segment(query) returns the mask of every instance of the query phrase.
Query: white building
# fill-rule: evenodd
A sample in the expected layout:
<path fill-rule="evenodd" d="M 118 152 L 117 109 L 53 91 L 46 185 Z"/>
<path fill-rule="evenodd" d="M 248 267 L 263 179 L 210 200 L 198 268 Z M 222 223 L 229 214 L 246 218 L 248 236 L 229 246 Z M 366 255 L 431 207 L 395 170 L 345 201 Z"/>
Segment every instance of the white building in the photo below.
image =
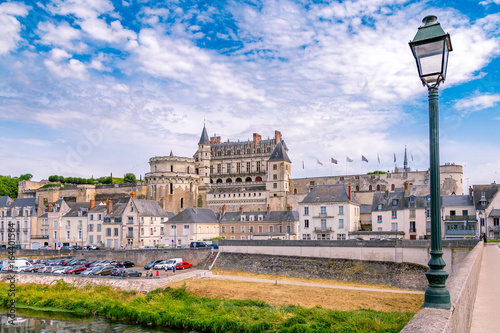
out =
<path fill-rule="evenodd" d="M 320 185 L 313 188 L 311 192 L 299 203 L 299 214 L 300 218 L 299 233 L 302 240 L 341 240 L 349 238 L 349 233 L 360 229 L 360 204 L 353 200 L 351 188 L 344 185 Z"/>

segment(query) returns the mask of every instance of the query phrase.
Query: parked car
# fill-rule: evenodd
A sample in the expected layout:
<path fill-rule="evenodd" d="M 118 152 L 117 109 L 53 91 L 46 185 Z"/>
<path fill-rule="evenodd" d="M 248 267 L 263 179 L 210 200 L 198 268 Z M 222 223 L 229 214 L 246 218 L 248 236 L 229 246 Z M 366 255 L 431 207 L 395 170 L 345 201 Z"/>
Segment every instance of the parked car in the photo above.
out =
<path fill-rule="evenodd" d="M 82 276 L 90 276 L 94 274 L 96 272 L 102 268 L 100 267 L 89 267 L 91 268 L 87 268 L 87 270 L 86 270 L 79 274 Z"/>
<path fill-rule="evenodd" d="M 104 264 L 104 260 L 95 260 L 97 261 L 93 261 L 89 266 L 90 267 L 99 267 L 103 262 Z"/>
<path fill-rule="evenodd" d="M 44 271 L 44 273 L 50 273 L 50 274 L 54 272 L 56 270 L 61 268 L 65 268 L 62 266 L 48 266 Z"/>
<path fill-rule="evenodd" d="M 119 261 L 116 265 L 116 267 L 124 267 L 126 268 L 133 267 L 136 265 L 133 262 L 129 261 Z"/>
<path fill-rule="evenodd" d="M 141 249 L 156 249 L 156 247 L 152 246 L 145 246 Z"/>
<path fill-rule="evenodd" d="M 183 262 L 182 258 L 173 258 L 175 259 L 171 259 L 167 260 L 165 265 L 167 269 L 171 269 L 172 270 L 176 264 Z"/>
<path fill-rule="evenodd" d="M 148 262 L 144 267 L 144 269 L 148 270 L 154 267 L 154 265 L 155 265 L 161 262 L 163 260 L 152 260 Z"/>
<path fill-rule="evenodd" d="M 68 267 L 61 266 L 57 266 L 59 267 L 54 268 L 51 273 L 56 275 L 60 275 L 63 274 L 64 270 Z"/>
<path fill-rule="evenodd" d="M 121 276 L 124 277 L 141 277 L 142 275 L 142 273 L 134 269 L 126 269 L 122 271 L 121 272 Z"/>
<path fill-rule="evenodd" d="M 98 268 L 100 269 L 93 273 L 93 275 L 107 276 L 110 275 L 112 270 L 116 268 L 113 266 L 103 266 Z"/>
<path fill-rule="evenodd" d="M 41 250 L 49 250 L 52 248 L 49 246 L 42 246 L 38 249 Z"/>
<path fill-rule="evenodd" d="M 154 265 L 154 269 L 156 270 L 160 270 L 165 268 L 167 261 L 160 261 L 160 262 Z"/>
<path fill-rule="evenodd" d="M 208 246 L 205 242 L 195 241 L 196 242 L 191 242 L 190 245 L 191 248 L 203 247 L 207 247 Z"/>
<path fill-rule="evenodd" d="M 82 250 L 82 247 L 79 245 L 74 245 L 71 247 L 75 250 Z"/>
<path fill-rule="evenodd" d="M 211 244 L 209 245 L 211 248 L 218 249 L 219 247 L 219 245 L 217 244 Z"/>
<path fill-rule="evenodd" d="M 62 250 L 73 250 L 73 248 L 69 246 L 63 246 L 58 249 Z"/>
<path fill-rule="evenodd" d="M 177 245 L 176 248 L 187 248 L 187 246 L 183 245 Z"/>
<path fill-rule="evenodd" d="M 176 270 L 180 270 L 180 269 L 182 270 L 187 268 L 191 268 L 192 266 L 193 265 L 187 262 L 180 262 L 175 265 Z"/>
<path fill-rule="evenodd" d="M 36 273 L 42 268 L 46 266 L 42 264 L 35 264 L 25 270 L 27 272 L 31 272 Z"/>
<path fill-rule="evenodd" d="M 67 267 L 67 268 L 64 272 L 64 274 L 73 274 L 73 275 L 82 273 L 83 271 L 87 270 L 87 267 L 83 265 L 77 265 L 75 266 L 71 266 Z"/>
<path fill-rule="evenodd" d="M 110 275 L 113 276 L 121 276 L 121 272 L 127 269 L 125 268 L 115 268 L 111 271 Z"/>

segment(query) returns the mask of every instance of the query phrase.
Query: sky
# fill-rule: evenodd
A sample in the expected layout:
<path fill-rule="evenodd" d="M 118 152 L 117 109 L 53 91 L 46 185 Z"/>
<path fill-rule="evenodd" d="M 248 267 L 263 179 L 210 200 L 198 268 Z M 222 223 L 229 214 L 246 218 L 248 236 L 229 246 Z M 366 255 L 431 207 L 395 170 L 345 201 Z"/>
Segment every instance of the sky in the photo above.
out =
<path fill-rule="evenodd" d="M 405 146 L 412 170 L 427 170 L 429 166 L 429 137 L 427 89 L 421 84 L 408 42 L 413 38 L 424 16 L 435 14 L 444 31 L 450 33 L 453 50 L 450 54 L 446 82 L 440 85 L 440 162 L 464 165 L 464 186 L 500 181 L 500 0 L 410 1 L 398 0 L 306 1 L 271 0 L 253 1 L 192 1 L 26 0 L 0 2 L 0 174 L 15 176 L 30 172 L 35 180 L 47 179 L 51 175 L 86 178 L 112 175 L 118 178 L 131 171 L 139 178 L 149 171 L 149 157 L 169 155 L 193 157 L 204 125 L 210 136 L 220 135 L 223 141 L 248 140 L 257 132 L 264 138 L 273 137 L 275 129 L 281 131 L 289 151 L 293 178 L 364 173 L 376 170 L 393 170 L 395 165 L 402 166 Z"/>

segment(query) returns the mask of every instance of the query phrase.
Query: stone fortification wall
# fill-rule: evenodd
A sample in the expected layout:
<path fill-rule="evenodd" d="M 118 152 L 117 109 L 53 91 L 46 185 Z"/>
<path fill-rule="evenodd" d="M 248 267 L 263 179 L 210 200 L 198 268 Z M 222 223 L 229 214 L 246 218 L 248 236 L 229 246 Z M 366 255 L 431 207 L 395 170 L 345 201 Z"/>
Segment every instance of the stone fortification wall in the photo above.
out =
<path fill-rule="evenodd" d="M 326 280 L 330 280 L 377 284 L 389 285 L 400 288 L 406 288 L 420 290 L 424 290 L 427 285 L 427 281 L 424 274 L 429 268 L 420 265 L 405 263 L 381 262 L 303 257 L 262 255 L 238 253 L 221 253 L 214 264 L 215 269 L 240 271 L 256 273 Z"/>
<path fill-rule="evenodd" d="M 451 309 L 447 310 L 423 308 L 417 313 L 403 329 L 401 333 L 415 333 L 419 332 L 434 333 L 469 333 L 472 320 L 472 315 L 477 291 L 477 287 L 484 246 L 480 241 L 455 271 L 449 277 L 446 284 L 450 293 Z"/>
<path fill-rule="evenodd" d="M 91 251 L 61 251 L 61 257 L 81 258 L 91 260 L 128 260 L 134 262 L 136 266 L 143 266 L 149 261 L 158 259 L 165 260 L 173 258 L 180 258 L 194 265 L 205 264 L 210 256 L 210 249 L 202 248 L 188 249 L 160 249 L 156 250 L 152 249 L 142 250 L 113 250 Z M 59 251 L 55 250 L 35 250 L 22 249 L 16 250 L 15 257 L 20 258 L 25 257 L 29 259 L 40 258 L 59 258 Z M 5 248 L 0 251 L 0 258 L 7 258 L 9 255 Z"/>

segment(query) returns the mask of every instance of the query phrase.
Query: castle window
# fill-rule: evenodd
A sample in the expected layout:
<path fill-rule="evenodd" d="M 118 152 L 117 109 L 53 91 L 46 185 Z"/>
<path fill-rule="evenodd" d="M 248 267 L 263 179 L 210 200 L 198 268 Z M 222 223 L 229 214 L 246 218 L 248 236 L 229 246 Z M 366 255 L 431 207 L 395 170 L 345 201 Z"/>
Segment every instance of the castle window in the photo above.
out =
<path fill-rule="evenodd" d="M 372 185 L 369 185 L 369 191 L 372 191 Z"/>
<path fill-rule="evenodd" d="M 359 191 L 359 185 L 356 186 L 356 191 Z"/>
<path fill-rule="evenodd" d="M 255 178 L 256 183 L 257 182 L 261 182 L 262 180 L 263 179 L 259 176 Z"/>
<path fill-rule="evenodd" d="M 183 198 L 181 198 L 180 203 L 180 207 L 182 210 L 184 206 L 184 202 Z"/>
<path fill-rule="evenodd" d="M 257 154 L 260 154 L 261 153 L 261 149 L 259 148 L 257 148 Z"/>
<path fill-rule="evenodd" d="M 173 185 L 171 182 L 169 185 L 169 194 L 173 194 Z"/>
<path fill-rule="evenodd" d="M 270 153 L 269 152 L 271 151 L 269 146 L 266 150 L 266 152 Z"/>
<path fill-rule="evenodd" d="M 245 182 L 252 182 L 252 178 L 251 177 L 247 177 L 245 180 Z"/>
<path fill-rule="evenodd" d="M 247 149 L 247 154 L 251 154 L 251 150 L 249 149 Z"/>
<path fill-rule="evenodd" d="M 297 189 L 294 189 L 294 194 L 297 194 Z"/>
<path fill-rule="evenodd" d="M 223 182 L 222 179 L 218 179 L 217 178 L 216 183 L 222 183 Z"/>
<path fill-rule="evenodd" d="M 277 180 L 277 174 L 274 174 L 273 176 L 273 180 Z"/>
<path fill-rule="evenodd" d="M 238 177 L 239 178 L 236 178 L 235 182 L 240 183 L 242 182 L 242 179 Z"/>
<path fill-rule="evenodd" d="M 222 154 L 223 153 L 219 150 L 217 153 L 217 156 L 221 156 Z"/>
<path fill-rule="evenodd" d="M 258 161 L 256 163 L 256 172 L 261 172 L 261 163 L 262 162 Z"/>
<path fill-rule="evenodd" d="M 236 153 L 236 155 L 240 155 L 240 150 L 237 150 Z"/>
<path fill-rule="evenodd" d="M 240 173 L 241 171 L 241 164 L 242 163 L 238 162 L 236 164 L 236 173 Z"/>
<path fill-rule="evenodd" d="M 377 185 L 377 191 L 380 191 L 380 185 Z"/>
<path fill-rule="evenodd" d="M 249 173 L 251 169 L 251 164 L 252 163 L 248 162 L 246 164 L 246 172 Z"/>
<path fill-rule="evenodd" d="M 226 183 L 232 183 L 232 179 L 231 178 L 227 178 L 226 181 Z"/>
<path fill-rule="evenodd" d="M 231 152 L 229 149 L 226 153 L 227 156 L 231 156 Z"/>
<path fill-rule="evenodd" d="M 171 172 L 175 171 L 173 169 L 173 165 L 171 165 L 170 168 L 170 172 Z"/>
<path fill-rule="evenodd" d="M 391 186 L 391 191 L 394 191 L 395 190 L 395 186 L 393 183 Z"/>
<path fill-rule="evenodd" d="M 273 170 L 277 170 L 277 164 L 274 164 L 273 166 Z"/>

